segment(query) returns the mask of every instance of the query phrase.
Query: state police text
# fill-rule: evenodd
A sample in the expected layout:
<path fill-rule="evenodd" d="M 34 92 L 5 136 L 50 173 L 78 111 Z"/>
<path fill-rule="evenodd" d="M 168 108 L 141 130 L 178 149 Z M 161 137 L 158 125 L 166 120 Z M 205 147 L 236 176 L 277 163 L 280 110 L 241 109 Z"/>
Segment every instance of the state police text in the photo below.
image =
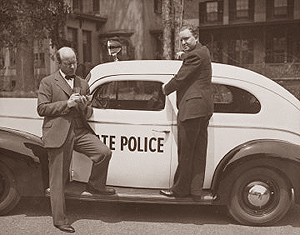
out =
<path fill-rule="evenodd" d="M 116 140 L 116 136 L 108 135 L 101 135 L 100 137 L 104 144 L 105 144 L 112 150 L 116 150 L 116 149 L 119 144 L 119 147 L 118 147 L 120 151 L 125 151 L 127 150 L 131 152 L 153 152 L 162 153 L 165 151 L 163 150 L 164 144 L 164 138 L 158 137 L 147 137 L 125 136 L 121 136 L 119 137 L 121 138 Z"/>

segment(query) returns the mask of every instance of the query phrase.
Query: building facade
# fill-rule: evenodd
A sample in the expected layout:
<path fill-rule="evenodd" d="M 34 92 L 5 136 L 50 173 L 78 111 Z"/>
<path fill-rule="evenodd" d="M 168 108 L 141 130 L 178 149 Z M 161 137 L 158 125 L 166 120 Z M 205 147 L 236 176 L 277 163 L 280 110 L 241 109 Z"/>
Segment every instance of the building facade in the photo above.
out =
<path fill-rule="evenodd" d="M 200 36 L 203 43 L 208 45 L 210 49 L 213 61 L 245 67 L 263 74 L 272 78 L 300 77 L 300 1 L 296 0 L 214 0 L 210 1 L 199 1 L 199 22 Z"/>
<path fill-rule="evenodd" d="M 192 22 L 199 26 L 201 42 L 209 47 L 213 61 L 245 67 L 261 73 L 272 78 L 295 78 L 300 77 L 300 0 L 184 0 L 184 21 Z M 65 30 L 66 38 L 69 42 L 68 46 L 72 46 L 77 51 L 78 57 L 78 75 L 84 77 L 92 67 L 100 63 L 104 63 L 112 60 L 107 51 L 107 41 L 111 39 L 117 40 L 122 44 L 122 49 L 119 55 L 119 60 L 154 59 L 160 59 L 162 55 L 162 0 L 65 0 L 72 10 L 69 16 Z M 35 43 L 34 52 L 35 83 L 37 88 L 41 78 L 53 72 L 58 68 L 55 59 L 55 50 L 50 47 L 49 41 L 45 40 Z M 16 52 L 3 47 L 0 51 L 0 90 L 12 91 L 17 83 L 15 63 Z"/>
<path fill-rule="evenodd" d="M 162 31 L 161 20 L 161 6 L 161 1 L 153 0 L 68 0 L 64 1 L 70 6 L 71 13 L 68 17 L 65 29 L 66 38 L 69 43 L 65 46 L 71 46 L 76 50 L 78 59 L 78 75 L 84 77 L 92 67 L 100 63 L 111 61 L 110 57 L 107 50 L 107 41 L 111 39 L 118 40 L 122 45 L 122 49 L 119 55 L 119 60 L 150 59 L 157 58 L 159 53 L 156 49 L 162 47 L 158 44 L 162 42 L 158 38 Z M 57 64 L 55 58 L 55 49 L 51 48 L 49 40 L 43 40 L 35 43 L 34 48 L 34 83 L 37 90 L 39 83 L 42 78 L 54 72 L 57 68 Z M 2 48 L 0 51 L 0 91 L 13 91 L 20 78 L 16 78 L 16 51 L 12 49 Z"/>
<path fill-rule="evenodd" d="M 69 17 L 67 24 L 67 39 L 78 52 L 79 62 L 87 72 L 91 67 L 100 63 L 111 61 L 110 57 L 107 50 L 107 41 L 112 39 L 117 40 L 121 43 L 122 49 L 119 55 L 119 60 L 152 59 L 156 57 L 158 52 L 156 51 L 158 40 L 156 30 L 161 31 L 161 13 L 155 9 L 157 1 L 137 0 L 70 0 L 69 3 L 72 9 L 73 14 Z"/>

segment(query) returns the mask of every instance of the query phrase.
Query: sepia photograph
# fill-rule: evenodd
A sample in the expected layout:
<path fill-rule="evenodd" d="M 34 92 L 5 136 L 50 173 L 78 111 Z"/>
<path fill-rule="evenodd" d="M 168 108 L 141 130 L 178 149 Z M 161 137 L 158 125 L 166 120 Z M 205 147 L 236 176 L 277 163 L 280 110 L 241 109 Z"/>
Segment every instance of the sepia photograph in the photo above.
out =
<path fill-rule="evenodd" d="M 55 234 L 161 235 L 212 235 L 250 234 L 261 235 L 300 234 L 300 0 L 0 0 L 0 235 L 29 234 Z"/>

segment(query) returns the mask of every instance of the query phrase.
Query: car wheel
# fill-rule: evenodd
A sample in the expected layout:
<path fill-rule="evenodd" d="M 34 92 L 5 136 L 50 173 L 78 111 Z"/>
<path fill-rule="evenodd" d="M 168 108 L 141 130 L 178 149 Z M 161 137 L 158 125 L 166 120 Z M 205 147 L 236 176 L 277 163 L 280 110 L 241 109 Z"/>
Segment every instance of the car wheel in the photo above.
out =
<path fill-rule="evenodd" d="M 3 215 L 7 213 L 13 209 L 18 203 L 20 199 L 20 195 L 18 194 L 16 181 L 14 176 L 12 172 L 7 166 L 0 162 L 0 215 Z"/>
<path fill-rule="evenodd" d="M 241 174 L 236 180 L 233 185 L 228 205 L 230 215 L 238 222 L 245 225 L 268 225 L 273 224 L 280 220 L 285 215 L 289 209 L 292 201 L 292 197 L 291 188 L 282 175 L 274 170 L 266 168 L 259 167 L 257 168 L 251 169 L 241 173 Z"/>

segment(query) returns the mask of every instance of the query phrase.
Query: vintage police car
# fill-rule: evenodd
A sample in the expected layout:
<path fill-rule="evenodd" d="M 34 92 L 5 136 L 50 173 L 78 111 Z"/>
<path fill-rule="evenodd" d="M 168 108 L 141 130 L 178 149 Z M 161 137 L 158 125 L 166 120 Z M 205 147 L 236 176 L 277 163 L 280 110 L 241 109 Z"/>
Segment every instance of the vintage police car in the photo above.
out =
<path fill-rule="evenodd" d="M 110 163 L 107 184 L 113 186 L 118 191 L 116 195 L 108 196 L 92 195 L 84 191 L 91 168 L 90 159 L 75 152 L 70 169 L 71 180 L 66 190 L 67 197 L 83 200 L 156 203 L 227 205 L 231 216 L 240 223 L 248 225 L 267 225 L 277 222 L 286 214 L 293 200 L 300 204 L 300 102 L 293 95 L 276 83 L 266 77 L 242 68 L 213 63 L 213 77 L 215 101 L 215 111 L 209 123 L 209 142 L 204 187 L 217 195 L 216 199 L 209 201 L 196 201 L 191 198 L 168 198 L 159 194 L 159 190 L 171 187 L 175 170 L 177 165 L 176 101 L 174 93 L 167 97 L 162 94 L 161 85 L 171 79 L 181 66 L 181 61 L 125 61 L 97 65 L 87 77 L 93 97 L 92 104 L 95 112 L 88 122 L 102 140 L 114 152 Z M 48 195 L 48 178 L 47 155 L 42 146 L 41 135 L 42 118 L 36 114 L 36 99 L 0 98 L 1 109 L 0 120 L 1 125 L 0 136 L 0 213 L 4 214 L 12 210 L 22 196 L 33 196 Z"/>

